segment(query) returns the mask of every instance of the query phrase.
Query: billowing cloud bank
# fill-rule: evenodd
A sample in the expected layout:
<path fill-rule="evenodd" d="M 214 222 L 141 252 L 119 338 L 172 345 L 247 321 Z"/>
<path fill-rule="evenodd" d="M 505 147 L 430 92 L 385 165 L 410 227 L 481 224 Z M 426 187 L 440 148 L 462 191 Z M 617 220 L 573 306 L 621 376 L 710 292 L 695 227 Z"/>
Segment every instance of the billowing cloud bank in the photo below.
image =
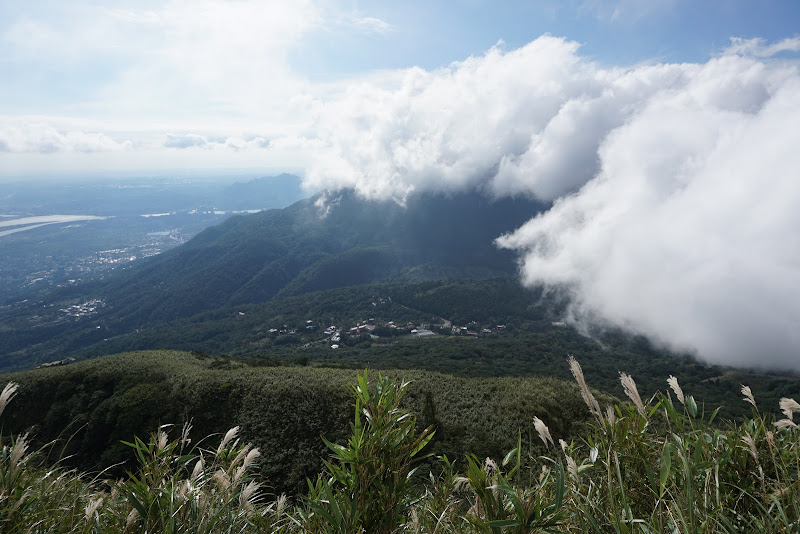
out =
<path fill-rule="evenodd" d="M 624 69 L 602 67 L 579 56 L 576 43 L 544 36 L 521 49 L 505 52 L 498 49 L 438 71 L 410 70 L 392 87 L 365 84 L 351 88 L 344 97 L 318 106 L 314 137 L 304 141 L 317 148 L 317 158 L 307 174 L 307 184 L 317 189 L 353 188 L 365 197 L 403 199 L 413 191 L 455 191 L 477 188 L 492 196 L 529 195 L 556 201 L 553 208 L 497 242 L 521 253 L 523 280 L 567 288 L 574 295 L 570 319 L 620 325 L 678 349 L 693 351 L 712 362 L 800 369 L 800 162 L 800 76 L 796 59 L 779 55 L 798 48 L 797 38 L 765 47 L 757 41 L 736 41 L 729 50 L 703 64 L 657 64 Z"/>

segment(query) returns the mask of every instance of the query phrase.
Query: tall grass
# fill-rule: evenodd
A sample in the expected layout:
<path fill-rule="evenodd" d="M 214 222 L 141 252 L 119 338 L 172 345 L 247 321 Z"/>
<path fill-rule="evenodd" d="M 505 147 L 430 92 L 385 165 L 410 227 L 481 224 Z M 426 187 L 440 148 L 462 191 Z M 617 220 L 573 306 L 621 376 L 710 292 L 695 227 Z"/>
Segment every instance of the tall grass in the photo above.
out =
<path fill-rule="evenodd" d="M 93 477 L 61 467 L 45 465 L 43 450 L 29 450 L 28 435 L 0 435 L 0 531 L 5 532 L 135 532 L 184 533 L 248 532 L 377 533 L 523 533 L 546 532 L 646 533 L 799 532 L 800 528 L 800 433 L 793 418 L 800 405 L 792 399 L 780 400 L 781 419 L 763 414 L 748 387 L 742 386 L 742 399 L 730 400 L 752 404 L 752 415 L 741 422 L 717 422 L 717 410 L 707 410 L 671 376 L 665 392 L 643 400 L 632 377 L 620 373 L 622 390 L 631 402 L 601 407 L 588 386 L 578 362 L 570 358 L 569 366 L 579 385 L 593 426 L 581 440 L 568 443 L 549 432 L 546 413 L 532 421 L 547 451 L 543 456 L 531 456 L 517 428 L 506 429 L 517 436 L 517 446 L 501 459 L 430 457 L 424 452 L 436 429 L 417 429 L 416 417 L 401 406 L 407 386 L 379 376 L 371 381 L 365 371 L 352 388 L 354 411 L 349 440 L 342 445 L 325 441 L 331 452 L 323 473 L 308 482 L 308 494 L 292 502 L 261 487 L 255 474 L 261 452 L 238 439 L 238 428 L 193 445 L 188 428 L 160 427 L 145 441 L 138 438 L 127 444 L 137 464 L 120 479 L 106 479 L 102 473 Z M 0 395 L 0 414 L 12 400 L 17 386 L 9 383 Z"/>

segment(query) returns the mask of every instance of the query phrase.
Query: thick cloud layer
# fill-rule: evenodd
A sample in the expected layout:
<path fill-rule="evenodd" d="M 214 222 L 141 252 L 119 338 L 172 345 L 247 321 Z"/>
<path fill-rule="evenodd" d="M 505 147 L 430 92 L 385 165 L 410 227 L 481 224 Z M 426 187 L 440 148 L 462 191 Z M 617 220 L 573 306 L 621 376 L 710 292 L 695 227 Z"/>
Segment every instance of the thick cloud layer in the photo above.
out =
<path fill-rule="evenodd" d="M 521 49 L 507 52 L 496 49 L 439 71 L 410 70 L 395 86 L 367 84 L 352 88 L 344 98 L 320 106 L 316 127 L 317 160 L 307 174 L 307 183 L 317 189 L 353 188 L 365 197 L 404 200 L 411 191 L 452 191 L 478 188 L 491 196 L 530 195 L 556 202 L 553 208 L 497 242 L 520 252 L 523 280 L 566 288 L 574 295 L 569 319 L 620 325 L 678 349 L 692 351 L 713 362 L 800 369 L 800 212 L 795 205 L 800 196 L 800 76 L 794 59 L 769 57 L 798 48 L 798 39 L 767 46 L 757 41 L 736 41 L 731 49 L 703 64 L 644 65 L 626 69 L 602 67 L 580 57 L 576 43 L 544 36 Z"/>

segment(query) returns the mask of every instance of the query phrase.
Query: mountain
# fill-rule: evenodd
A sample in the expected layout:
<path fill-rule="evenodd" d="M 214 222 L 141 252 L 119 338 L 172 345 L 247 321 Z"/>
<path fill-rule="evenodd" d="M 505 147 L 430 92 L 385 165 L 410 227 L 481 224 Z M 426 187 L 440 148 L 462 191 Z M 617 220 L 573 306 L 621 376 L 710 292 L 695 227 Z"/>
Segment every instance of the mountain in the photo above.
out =
<path fill-rule="evenodd" d="M 244 181 L 231 182 L 229 178 L 221 176 L 194 177 L 166 176 L 120 178 L 89 178 L 70 180 L 57 180 L 48 178 L 3 184 L 3 190 L 0 196 L 0 213 L 13 214 L 20 217 L 29 216 L 61 214 L 86 214 L 119 217 L 147 214 L 213 209 L 226 211 L 282 208 L 308 196 L 302 189 L 300 177 L 284 173 L 276 176 L 263 176 Z"/>
<path fill-rule="evenodd" d="M 294 175 L 284 173 L 276 176 L 268 176 L 257 178 L 244 182 L 236 182 L 226 187 L 214 197 L 213 203 L 222 209 L 231 210 L 245 210 L 252 209 L 254 204 L 270 208 L 287 206 L 307 196 L 301 186 L 302 180 Z"/>
<path fill-rule="evenodd" d="M 105 339 L 222 307 L 259 303 L 314 291 L 387 280 L 400 281 L 455 278 L 479 279 L 515 275 L 517 267 L 513 253 L 495 248 L 493 240 L 502 233 L 513 230 L 548 206 L 525 199 L 488 200 L 478 193 L 451 195 L 419 195 L 411 197 L 404 207 L 393 202 L 364 201 L 349 191 L 324 200 L 320 196 L 295 203 L 287 208 L 234 217 L 203 231 L 185 244 L 92 283 L 66 287 L 1 311 L 4 328 L 0 329 L 0 368 L 20 368 L 47 361 L 57 348 L 72 352 Z M 81 320 L 63 320 L 70 306 L 79 306 L 73 315 Z"/>
<path fill-rule="evenodd" d="M 254 303 L 312 291 L 359 284 L 400 277 L 412 279 L 459 277 L 482 278 L 516 273 L 513 253 L 497 249 L 493 243 L 495 237 L 518 226 L 540 211 L 544 206 L 529 201 L 509 200 L 490 202 L 475 194 L 452 197 L 416 197 L 405 208 L 393 202 L 366 202 L 346 192 L 332 201 L 326 216 L 313 199 L 301 201 L 287 208 L 232 218 L 219 225 L 207 229 L 183 246 L 167 252 L 108 281 L 98 288 L 98 292 L 116 314 L 147 322 L 167 320 L 226 305 Z"/>

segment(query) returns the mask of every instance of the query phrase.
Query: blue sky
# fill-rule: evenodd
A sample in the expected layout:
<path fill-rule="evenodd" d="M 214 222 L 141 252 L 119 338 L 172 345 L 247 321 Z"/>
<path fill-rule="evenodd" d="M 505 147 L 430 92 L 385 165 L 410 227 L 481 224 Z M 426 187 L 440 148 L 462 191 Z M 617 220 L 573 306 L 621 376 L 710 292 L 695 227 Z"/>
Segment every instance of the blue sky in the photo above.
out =
<path fill-rule="evenodd" d="M 339 31 L 315 36 L 311 40 L 315 45 L 324 44 L 310 60 L 299 55 L 295 58 L 307 73 L 355 72 L 376 68 L 400 68 L 416 65 L 431 69 L 482 52 L 502 40 L 511 48 L 517 48 L 546 33 L 582 42 L 583 53 L 607 64 L 622 65 L 643 61 L 703 61 L 729 44 L 731 37 L 777 40 L 796 35 L 799 30 L 800 4 L 790 1 L 706 0 L 699 2 L 677 0 L 611 1 L 552 0 L 520 2 L 488 2 L 475 0 L 459 2 L 361 2 L 357 11 L 387 21 L 393 28 L 378 40 Z"/>

